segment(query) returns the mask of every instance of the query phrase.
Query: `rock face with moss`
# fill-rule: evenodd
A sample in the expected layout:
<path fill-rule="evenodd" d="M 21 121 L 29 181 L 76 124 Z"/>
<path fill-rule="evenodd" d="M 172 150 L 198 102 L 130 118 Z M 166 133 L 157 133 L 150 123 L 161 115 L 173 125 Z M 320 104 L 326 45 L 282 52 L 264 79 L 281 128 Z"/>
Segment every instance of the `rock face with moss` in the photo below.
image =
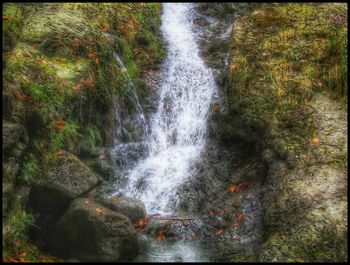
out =
<path fill-rule="evenodd" d="M 6 180 L 3 186 L 3 212 L 5 216 L 4 226 L 7 233 L 3 251 L 4 256 L 15 257 L 22 252 L 39 253 L 32 251 L 35 247 L 28 243 L 27 222 L 21 219 L 17 213 L 23 210 L 37 216 L 36 224 L 43 233 L 31 232 L 32 242 L 45 245 L 50 233 L 56 222 L 67 209 L 71 200 L 86 193 L 100 182 L 101 177 L 110 179 L 112 174 L 108 156 L 100 154 L 86 155 L 107 147 L 113 142 L 116 111 L 132 115 L 136 107 L 129 102 L 130 82 L 135 85 L 135 92 L 142 98 L 148 95 L 142 80 L 145 72 L 159 64 L 164 54 L 159 35 L 160 13 L 160 4 L 124 3 L 39 3 L 27 4 L 5 3 L 4 8 L 4 72 L 3 104 L 4 108 L 3 140 L 5 144 L 3 170 Z M 31 189 L 28 196 L 19 203 L 12 195 L 24 187 Z M 127 70 L 127 75 L 116 60 L 114 54 L 118 54 Z M 19 239 L 24 242 L 25 249 L 15 247 Z M 13 229 L 9 228 L 17 217 L 19 225 Z M 28 260 L 37 260 L 40 256 L 29 256 Z M 118 104 L 124 107 L 120 110 L 115 108 Z M 17 210 L 12 209 L 14 204 L 18 206 Z"/>
<path fill-rule="evenodd" d="M 256 144 L 257 151 L 261 152 L 261 157 L 268 165 L 262 200 L 264 211 L 264 220 L 265 240 L 257 258 L 261 261 L 347 261 L 347 226 L 346 222 L 347 210 L 347 142 L 346 115 L 347 103 L 344 97 L 347 93 L 347 71 L 344 64 L 347 59 L 347 24 L 346 20 L 347 6 L 340 4 L 275 4 L 264 6 L 234 22 L 231 40 L 230 57 L 226 80 L 228 88 L 226 100 L 227 112 L 220 113 L 223 130 L 220 135 L 227 140 L 242 139 Z"/>
<path fill-rule="evenodd" d="M 59 254 L 68 258 L 73 258 L 85 261 L 124 261 L 132 259 L 138 252 L 138 248 L 136 232 L 128 218 L 120 214 L 110 210 L 97 203 L 94 202 L 87 198 L 81 198 L 74 201 L 70 206 L 68 210 L 60 219 L 57 223 L 53 232 L 52 241 L 53 247 Z"/>

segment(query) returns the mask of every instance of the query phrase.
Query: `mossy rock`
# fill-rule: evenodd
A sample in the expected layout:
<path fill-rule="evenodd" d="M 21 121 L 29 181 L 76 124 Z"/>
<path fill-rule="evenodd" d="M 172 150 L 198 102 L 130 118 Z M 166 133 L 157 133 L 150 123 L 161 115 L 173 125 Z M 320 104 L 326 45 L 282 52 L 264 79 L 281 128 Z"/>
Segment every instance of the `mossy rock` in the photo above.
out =
<path fill-rule="evenodd" d="M 138 200 L 131 198 L 115 196 L 105 200 L 103 204 L 110 209 L 126 216 L 133 222 L 131 223 L 135 223 L 141 219 L 144 219 L 146 215 L 146 211 L 144 203 Z"/>
<path fill-rule="evenodd" d="M 130 260 L 137 255 L 138 251 L 137 235 L 129 219 L 123 215 L 110 210 L 95 202 L 87 198 L 79 198 L 72 203 L 67 211 L 60 219 L 56 225 L 51 238 L 52 251 L 67 258 L 74 258 L 83 261 L 126 261 Z"/>

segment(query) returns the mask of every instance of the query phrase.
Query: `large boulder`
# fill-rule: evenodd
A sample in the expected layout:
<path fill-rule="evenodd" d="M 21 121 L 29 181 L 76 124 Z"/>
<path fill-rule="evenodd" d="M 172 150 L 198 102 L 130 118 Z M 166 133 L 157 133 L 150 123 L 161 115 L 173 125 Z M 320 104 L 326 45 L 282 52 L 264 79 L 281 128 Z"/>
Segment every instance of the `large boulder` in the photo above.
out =
<path fill-rule="evenodd" d="M 12 144 L 16 142 L 20 135 L 23 130 L 22 126 L 21 126 L 18 124 L 12 123 L 4 120 L 3 123 L 3 148 L 5 149 L 12 145 Z"/>
<path fill-rule="evenodd" d="M 5 154 L 5 157 L 9 157 L 20 158 L 27 146 L 29 141 L 29 138 L 26 130 L 21 124 L 9 122 L 7 121 L 3 121 L 3 150 Z"/>
<path fill-rule="evenodd" d="M 54 165 L 49 169 L 47 176 L 41 178 L 36 181 L 33 186 L 37 193 L 46 192 L 45 197 L 51 193 L 55 193 L 61 195 L 59 196 L 63 198 L 70 201 L 75 198 L 89 191 L 101 181 L 99 176 L 98 176 L 93 172 L 81 161 L 74 155 L 68 152 L 64 152 L 64 155 L 60 158 L 58 158 Z M 42 195 L 44 194 L 37 194 L 39 198 L 43 198 Z"/>
<path fill-rule="evenodd" d="M 73 154 L 65 152 L 64 156 L 57 159 L 46 175 L 36 180 L 33 184 L 29 195 L 28 208 L 36 214 L 37 213 L 36 224 L 40 229 L 33 228 L 33 238 L 41 239 L 46 237 L 47 231 L 50 231 L 58 219 L 66 210 L 72 200 L 88 192 L 100 182 L 100 178 L 95 174 L 82 162 Z"/>
<path fill-rule="evenodd" d="M 84 261 L 125 261 L 130 260 L 137 255 L 138 251 L 137 234 L 129 219 L 123 215 L 110 210 L 95 202 L 87 198 L 79 198 L 72 203 L 67 211 L 56 224 L 51 240 L 52 251 L 68 258 L 73 258 Z"/>
<path fill-rule="evenodd" d="M 144 219 L 146 215 L 146 212 L 144 203 L 138 200 L 132 198 L 124 197 L 120 197 L 114 196 L 105 201 L 106 207 L 110 209 L 120 213 L 126 216 L 134 223 L 141 219 Z"/>

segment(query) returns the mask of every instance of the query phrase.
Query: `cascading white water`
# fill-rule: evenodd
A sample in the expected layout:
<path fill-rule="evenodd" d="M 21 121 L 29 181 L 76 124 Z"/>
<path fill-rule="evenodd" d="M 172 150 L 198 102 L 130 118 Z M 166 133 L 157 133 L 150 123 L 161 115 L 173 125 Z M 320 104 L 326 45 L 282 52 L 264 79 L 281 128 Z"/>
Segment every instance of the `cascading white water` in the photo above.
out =
<path fill-rule="evenodd" d="M 148 212 L 168 213 L 172 211 L 177 202 L 176 195 L 177 187 L 192 175 L 191 166 L 198 159 L 205 144 L 206 125 L 211 100 L 216 88 L 214 78 L 210 70 L 204 63 L 199 54 L 199 49 L 191 29 L 193 17 L 191 4 L 185 3 L 163 3 L 163 9 L 161 30 L 168 45 L 168 56 L 163 66 L 163 82 L 159 84 L 160 98 L 157 111 L 152 117 L 150 123 L 150 133 L 148 137 L 149 145 L 149 154 L 143 159 L 137 162 L 135 166 L 126 173 L 128 182 L 125 188 L 121 191 L 124 195 L 138 198 L 145 203 Z"/>

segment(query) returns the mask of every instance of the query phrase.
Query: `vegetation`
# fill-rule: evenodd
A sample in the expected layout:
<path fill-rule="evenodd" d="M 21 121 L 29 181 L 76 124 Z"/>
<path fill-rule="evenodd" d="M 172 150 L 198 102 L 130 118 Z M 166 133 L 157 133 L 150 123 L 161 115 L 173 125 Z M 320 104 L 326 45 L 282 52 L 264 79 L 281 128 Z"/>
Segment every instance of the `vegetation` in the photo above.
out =
<path fill-rule="evenodd" d="M 150 66 L 162 59 L 164 53 L 158 33 L 160 18 L 160 4 L 124 3 L 40 3 L 36 4 L 20 3 L 4 3 L 3 30 L 4 89 L 3 94 L 4 112 L 3 119 L 31 127 L 29 145 L 23 159 L 18 178 L 14 181 L 19 185 L 30 185 L 36 179 L 44 176 L 56 158 L 64 154 L 64 150 L 79 153 L 80 148 L 106 145 L 113 135 L 108 135 L 104 129 L 106 121 L 112 127 L 114 116 L 111 107 L 116 98 L 126 93 L 129 80 L 116 61 L 113 55 L 114 51 L 120 55 L 132 80 L 136 85 L 143 70 L 140 66 Z M 33 216 L 29 215 L 18 201 L 18 205 L 12 205 L 11 210 L 6 213 L 3 255 L 6 262 L 11 259 L 28 261 L 43 260 L 42 255 L 27 239 L 27 229 L 33 222 Z M 137 92 L 143 95 L 142 86 L 135 86 L 141 89 Z"/>
<path fill-rule="evenodd" d="M 235 25 L 232 40 L 230 66 L 228 77 L 232 96 L 229 100 L 232 110 L 238 113 L 241 121 L 251 128 L 251 132 L 242 132 L 241 137 L 257 138 L 265 134 L 272 134 L 279 137 L 290 150 L 306 147 L 317 135 L 317 126 L 310 120 L 313 110 L 308 103 L 316 93 L 323 93 L 337 100 L 346 101 L 347 94 L 347 4 L 267 4 L 254 12 L 242 18 Z"/>

